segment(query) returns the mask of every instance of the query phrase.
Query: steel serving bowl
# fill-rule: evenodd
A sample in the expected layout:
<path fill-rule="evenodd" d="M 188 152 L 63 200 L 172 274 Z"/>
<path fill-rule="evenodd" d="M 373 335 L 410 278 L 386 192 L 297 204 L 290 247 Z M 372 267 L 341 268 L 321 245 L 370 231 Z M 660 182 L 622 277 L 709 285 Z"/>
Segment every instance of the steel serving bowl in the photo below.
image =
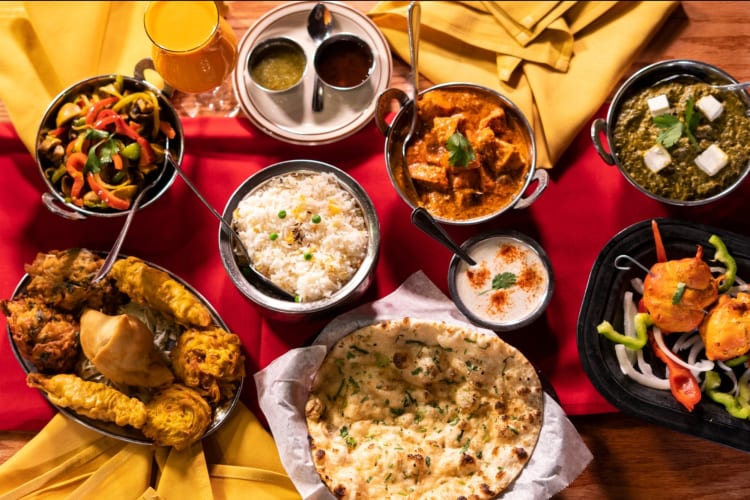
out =
<path fill-rule="evenodd" d="M 746 164 L 739 176 L 719 191 L 706 197 L 686 200 L 673 199 L 653 192 L 633 178 L 626 168 L 625 161 L 615 142 L 615 130 L 625 102 L 643 91 L 660 83 L 684 79 L 688 81 L 712 84 L 722 84 L 737 83 L 737 80 L 719 68 L 710 64 L 698 61 L 682 59 L 662 61 L 646 66 L 633 74 L 621 85 L 614 95 L 605 119 L 599 118 L 592 123 L 591 136 L 595 149 L 607 165 L 616 165 L 620 172 L 627 181 L 642 193 L 665 204 L 680 206 L 691 206 L 708 204 L 724 197 L 737 188 L 750 172 L 750 161 Z M 750 99 L 743 90 L 737 93 L 750 111 Z M 606 140 L 606 147 L 602 139 L 602 135 Z"/>
<path fill-rule="evenodd" d="M 127 215 L 131 210 L 118 210 L 106 208 L 90 208 L 78 206 L 66 199 L 65 195 L 51 181 L 44 172 L 53 165 L 41 154 L 39 146 L 47 132 L 56 128 L 56 117 L 60 108 L 78 94 L 89 93 L 98 88 L 114 82 L 119 78 L 123 79 L 123 91 L 134 92 L 151 91 L 156 95 L 160 108 L 160 119 L 170 122 L 175 132 L 175 137 L 169 140 L 169 148 L 175 161 L 179 164 L 182 160 L 184 149 L 184 133 L 178 113 L 164 94 L 154 86 L 142 79 L 111 74 L 89 78 L 75 83 L 58 94 L 48 106 L 40 123 L 36 138 L 35 157 L 40 173 L 48 189 L 42 196 L 42 201 L 50 211 L 65 218 L 77 220 L 89 217 L 118 217 Z M 145 208 L 163 195 L 173 182 L 177 173 L 173 168 L 165 163 L 163 167 L 167 170 L 156 185 L 145 195 L 138 209 Z M 152 172 L 150 176 L 157 176 L 159 172 Z"/>
<path fill-rule="evenodd" d="M 526 326 L 537 320 L 545 311 L 554 293 L 555 283 L 553 269 L 548 255 L 538 242 L 525 234 L 512 230 L 495 230 L 472 236 L 460 246 L 478 265 L 470 266 L 456 255 L 451 258 L 448 274 L 448 286 L 451 297 L 458 308 L 473 324 L 499 332 L 512 331 Z M 494 289 L 494 281 L 502 273 L 513 273 L 513 282 Z"/>
<path fill-rule="evenodd" d="M 512 125 L 523 132 L 528 157 L 530 161 L 530 166 L 523 180 L 523 186 L 507 204 L 488 214 L 473 218 L 459 219 L 446 218 L 431 212 L 431 214 L 438 222 L 455 225 L 469 225 L 481 223 L 497 217 L 508 210 L 527 208 L 540 196 L 549 183 L 549 175 L 545 170 L 536 168 L 537 158 L 537 150 L 533 131 L 527 119 L 517 105 L 501 94 L 484 86 L 468 83 L 446 83 L 431 87 L 419 93 L 418 99 L 428 94 L 439 90 L 462 91 L 478 94 L 489 99 L 505 110 L 506 116 L 510 117 Z M 381 93 L 378 97 L 377 109 L 375 117 L 377 126 L 386 138 L 385 147 L 386 166 L 392 185 L 404 202 L 413 209 L 421 204 L 416 200 L 414 191 L 409 184 L 403 152 L 403 143 L 411 123 L 412 107 L 410 98 L 401 89 L 391 88 Z M 401 106 L 391 123 L 387 122 L 394 100 Z M 533 190 L 527 194 L 528 188 L 533 182 L 537 182 Z"/>
<path fill-rule="evenodd" d="M 230 197 L 223 212 L 223 216 L 226 221 L 232 221 L 236 210 L 241 201 L 271 179 L 293 173 L 333 173 L 341 187 L 355 198 L 365 219 L 368 236 L 366 254 L 358 269 L 347 283 L 328 297 L 307 302 L 298 302 L 280 298 L 250 274 L 243 273 L 243 264 L 237 257 L 242 254 L 235 248 L 233 238 L 227 231 L 220 227 L 218 240 L 221 259 L 225 269 L 232 282 L 243 295 L 255 304 L 269 317 L 291 322 L 313 320 L 325 317 L 356 301 L 367 289 L 372 281 L 379 254 L 380 230 L 378 217 L 370 197 L 359 183 L 349 175 L 335 166 L 319 161 L 300 159 L 277 163 L 264 168 L 252 175 L 237 188 Z"/>

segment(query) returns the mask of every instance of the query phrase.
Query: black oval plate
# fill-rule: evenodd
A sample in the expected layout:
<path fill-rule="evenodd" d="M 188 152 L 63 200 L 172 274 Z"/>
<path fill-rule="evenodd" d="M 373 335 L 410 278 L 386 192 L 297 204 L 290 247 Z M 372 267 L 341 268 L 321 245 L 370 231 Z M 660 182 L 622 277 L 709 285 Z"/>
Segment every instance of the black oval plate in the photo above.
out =
<path fill-rule="evenodd" d="M 632 289 L 630 282 L 635 277 L 645 277 L 645 272 L 634 264 L 628 272 L 615 268 L 614 261 L 618 255 L 627 254 L 648 268 L 657 261 L 650 219 L 625 228 L 608 242 L 597 257 L 590 274 L 579 315 L 577 330 L 578 351 L 585 372 L 597 390 L 614 406 L 624 413 L 671 429 L 700 437 L 746 451 L 750 451 L 750 421 L 732 418 L 721 405 L 715 403 L 705 396 L 691 413 L 674 399 L 670 391 L 655 390 L 636 383 L 621 372 L 615 355 L 614 344 L 596 332 L 596 325 L 607 319 L 621 332 L 623 323 L 622 301 L 624 292 Z M 703 246 L 703 259 L 711 265 L 715 249 L 707 241 L 714 233 L 723 240 L 738 266 L 738 277 L 750 277 L 750 238 L 709 226 L 670 219 L 656 219 L 669 260 L 694 256 L 698 245 Z"/>

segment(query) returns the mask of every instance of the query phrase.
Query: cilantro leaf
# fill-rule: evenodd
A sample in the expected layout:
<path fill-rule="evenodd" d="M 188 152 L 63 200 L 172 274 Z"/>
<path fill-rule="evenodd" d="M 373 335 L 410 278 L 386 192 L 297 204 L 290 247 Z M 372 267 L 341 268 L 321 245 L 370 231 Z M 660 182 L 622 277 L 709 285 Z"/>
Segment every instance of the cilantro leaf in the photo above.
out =
<path fill-rule="evenodd" d="M 469 141 L 461 132 L 457 131 L 447 140 L 446 147 L 450 153 L 449 161 L 452 166 L 465 167 L 476 158 L 475 153 Z"/>
<path fill-rule="evenodd" d="M 113 162 L 112 156 L 120 151 L 120 145 L 113 139 L 112 134 L 108 134 L 105 137 L 89 149 L 87 160 L 84 168 L 84 172 L 98 173 L 101 169 L 102 163 L 109 163 Z"/>
<path fill-rule="evenodd" d="M 673 115 L 667 114 L 666 114 L 653 117 L 653 123 L 660 131 L 657 137 L 657 142 L 666 148 L 669 148 L 676 144 L 682 134 L 684 126 L 682 122 L 678 118 Z"/>
<path fill-rule="evenodd" d="M 516 284 L 517 278 L 515 274 L 511 272 L 504 272 L 495 275 L 492 280 L 492 284 L 490 289 L 485 290 L 479 293 L 480 295 L 496 290 L 508 288 Z"/>

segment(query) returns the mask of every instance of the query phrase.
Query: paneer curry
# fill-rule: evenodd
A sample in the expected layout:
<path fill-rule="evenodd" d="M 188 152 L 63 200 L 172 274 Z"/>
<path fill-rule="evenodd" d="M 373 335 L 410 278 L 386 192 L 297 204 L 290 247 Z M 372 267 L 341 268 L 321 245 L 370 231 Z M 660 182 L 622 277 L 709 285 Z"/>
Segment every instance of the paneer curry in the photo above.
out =
<path fill-rule="evenodd" d="M 424 93 L 420 98 L 418 128 L 406 151 L 406 164 L 417 193 L 417 204 L 423 206 L 436 216 L 452 220 L 464 220 L 482 217 L 496 212 L 511 204 L 522 193 L 531 168 L 532 155 L 527 130 L 499 100 L 475 90 L 464 89 L 437 89 Z"/>

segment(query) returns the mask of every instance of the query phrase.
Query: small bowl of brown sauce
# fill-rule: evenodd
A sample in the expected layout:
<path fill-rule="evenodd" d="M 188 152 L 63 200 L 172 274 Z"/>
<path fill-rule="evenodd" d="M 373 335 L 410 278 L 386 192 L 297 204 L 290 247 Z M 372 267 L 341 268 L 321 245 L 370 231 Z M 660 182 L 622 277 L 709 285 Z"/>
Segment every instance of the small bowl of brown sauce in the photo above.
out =
<path fill-rule="evenodd" d="M 461 246 L 475 262 L 473 266 L 454 255 L 449 267 L 448 283 L 450 294 L 458 308 L 471 322 L 494 331 L 511 331 L 529 325 L 542 315 L 553 295 L 554 283 L 552 268 L 547 254 L 538 242 L 517 231 L 507 230 L 483 233 L 468 240 Z"/>
<path fill-rule="evenodd" d="M 315 70 L 322 81 L 334 90 L 352 90 L 364 86 L 369 79 L 375 68 L 375 58 L 371 47 L 358 36 L 348 33 L 341 33 L 326 38 L 316 49 L 314 59 Z"/>
<path fill-rule="evenodd" d="M 592 125 L 591 136 L 597 151 L 606 164 L 616 165 L 626 180 L 647 196 L 670 205 L 687 206 L 707 204 L 724 197 L 738 187 L 750 172 L 750 151 L 746 146 L 750 141 L 750 99 L 744 91 L 723 91 L 714 86 L 737 82 L 729 74 L 710 64 L 689 60 L 665 60 L 642 68 L 625 81 L 613 97 L 606 119 L 596 119 Z M 606 137 L 608 152 L 602 143 L 602 136 Z"/>
<path fill-rule="evenodd" d="M 277 93 L 286 92 L 298 87 L 303 80 L 307 64 L 307 59 L 303 48 L 292 39 L 284 37 L 276 37 L 260 42 L 249 54 L 247 64 L 247 69 L 250 80 L 261 89 L 270 93 Z"/>

